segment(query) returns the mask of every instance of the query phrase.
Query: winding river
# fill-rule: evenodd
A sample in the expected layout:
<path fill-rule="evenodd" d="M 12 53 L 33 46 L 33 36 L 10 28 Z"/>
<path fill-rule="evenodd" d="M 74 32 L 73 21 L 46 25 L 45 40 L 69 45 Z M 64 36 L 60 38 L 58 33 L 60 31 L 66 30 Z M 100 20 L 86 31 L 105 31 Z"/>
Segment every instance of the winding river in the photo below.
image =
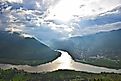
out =
<path fill-rule="evenodd" d="M 57 59 L 52 62 L 51 62 L 44 64 L 36 66 L 21 65 L 17 65 L 5 64 L 0 64 L 0 68 L 4 69 L 15 68 L 19 69 L 19 70 L 23 69 L 24 71 L 34 73 L 34 72 L 38 73 L 43 72 L 49 72 L 54 71 L 60 69 L 65 69 L 78 71 L 82 71 L 96 73 L 104 72 L 108 72 L 121 73 L 121 69 L 118 70 L 114 69 L 110 69 L 108 68 L 95 66 L 87 64 L 76 62 L 74 60 L 73 61 L 71 57 L 67 52 L 63 51 L 58 51 L 61 52 L 61 56 L 57 58 Z"/>

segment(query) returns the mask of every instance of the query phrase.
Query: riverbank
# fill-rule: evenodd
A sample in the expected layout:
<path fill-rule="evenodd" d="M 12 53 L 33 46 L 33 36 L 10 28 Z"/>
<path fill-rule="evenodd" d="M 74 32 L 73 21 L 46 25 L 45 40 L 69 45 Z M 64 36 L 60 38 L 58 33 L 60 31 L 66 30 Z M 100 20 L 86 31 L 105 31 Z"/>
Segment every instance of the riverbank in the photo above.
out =
<path fill-rule="evenodd" d="M 108 58 L 92 58 L 86 57 L 82 59 L 77 58 L 79 59 L 74 58 L 72 53 L 66 50 L 64 50 L 62 51 L 67 51 L 68 53 L 72 58 L 75 62 L 77 62 L 91 65 L 101 67 L 112 69 L 116 69 L 117 70 L 121 69 L 121 59 L 119 58 L 115 60 L 111 60 L 111 57 L 110 59 Z"/>
<path fill-rule="evenodd" d="M 101 67 L 109 68 L 110 69 L 114 69 L 118 70 L 121 69 L 121 62 L 119 61 L 118 63 L 110 60 L 101 58 L 102 59 L 89 59 L 91 58 L 85 60 L 81 60 L 73 59 L 77 62 L 78 62 L 82 63 L 96 66 Z"/>
<path fill-rule="evenodd" d="M 65 69 L 78 71 L 82 71 L 94 73 L 108 72 L 113 73 L 111 72 L 117 73 L 121 73 L 121 69 L 118 70 L 114 69 L 110 69 L 108 68 L 95 66 L 88 64 L 77 62 L 74 61 L 68 53 L 68 52 L 59 50 L 57 51 L 61 53 L 61 56 L 59 57 L 55 60 L 51 62 L 44 64 L 35 66 L 23 65 L 19 65 L 5 64 L 0 64 L 0 68 L 5 69 L 15 68 L 19 70 L 23 70 L 27 72 L 34 73 L 48 72 L 52 72 L 60 69 Z"/>
<path fill-rule="evenodd" d="M 121 81 L 121 74 L 117 73 L 93 73 L 84 72 L 69 70 L 59 70 L 52 72 L 42 73 L 44 72 L 40 73 L 29 73 L 22 71 L 24 70 L 10 69 L 4 70 L 0 69 L 0 81 Z"/>
<path fill-rule="evenodd" d="M 0 64 L 5 64 L 18 65 L 25 65 L 32 66 L 36 66 L 44 64 L 51 62 L 55 60 L 62 55 L 61 54 L 59 51 L 58 53 L 55 57 L 47 59 L 39 60 L 40 59 L 35 60 L 31 60 L 30 58 L 30 60 L 26 60 L 14 59 L 0 58 Z"/>

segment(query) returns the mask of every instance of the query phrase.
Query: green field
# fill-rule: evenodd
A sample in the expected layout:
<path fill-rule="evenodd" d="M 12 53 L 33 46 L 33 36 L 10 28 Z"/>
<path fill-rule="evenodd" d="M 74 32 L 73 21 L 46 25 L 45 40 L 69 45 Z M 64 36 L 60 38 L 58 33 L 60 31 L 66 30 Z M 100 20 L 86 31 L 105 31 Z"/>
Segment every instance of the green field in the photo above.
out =
<path fill-rule="evenodd" d="M 79 62 L 93 65 L 97 66 L 110 68 L 115 69 L 120 69 L 121 67 L 121 60 L 117 61 L 106 58 L 99 58 L 101 59 L 94 58 L 96 59 L 92 58 L 94 59 L 90 58 L 86 58 L 85 60 L 80 60 L 76 61 Z"/>

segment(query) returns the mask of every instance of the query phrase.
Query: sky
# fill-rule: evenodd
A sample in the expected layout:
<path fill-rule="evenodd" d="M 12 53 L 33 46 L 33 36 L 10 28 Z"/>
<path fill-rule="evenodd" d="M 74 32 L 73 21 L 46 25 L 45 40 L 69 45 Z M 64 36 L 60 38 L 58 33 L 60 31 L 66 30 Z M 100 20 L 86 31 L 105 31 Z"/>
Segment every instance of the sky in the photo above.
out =
<path fill-rule="evenodd" d="M 0 0 L 0 12 L 1 10 L 0 19 L 0 30 L 8 30 L 12 32 L 16 31 L 17 32 L 23 32 L 33 36 L 43 41 L 50 41 L 54 39 L 64 39 L 75 36 L 82 36 L 90 34 L 94 34 L 100 32 L 109 32 L 109 31 L 121 29 L 121 0 Z M 8 1 L 10 3 L 8 3 L 4 1 Z"/>

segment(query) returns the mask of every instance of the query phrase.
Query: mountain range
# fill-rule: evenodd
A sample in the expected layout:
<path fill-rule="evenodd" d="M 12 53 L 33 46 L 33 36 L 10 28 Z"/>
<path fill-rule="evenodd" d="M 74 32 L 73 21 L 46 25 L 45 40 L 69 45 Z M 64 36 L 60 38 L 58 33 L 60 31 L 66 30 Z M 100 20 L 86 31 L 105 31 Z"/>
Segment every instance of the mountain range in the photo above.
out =
<path fill-rule="evenodd" d="M 102 32 L 98 33 L 85 36 L 79 36 L 73 37 L 63 40 L 54 41 L 53 46 L 53 48 L 58 49 L 64 50 L 68 51 L 75 61 L 79 61 L 92 64 L 97 65 L 104 66 L 108 66 L 108 65 L 110 61 L 110 65 L 113 66 L 120 68 L 121 68 L 121 39 L 121 29 L 117 30 L 115 30 L 108 32 Z M 108 64 L 106 63 L 107 61 L 108 63 Z"/>

